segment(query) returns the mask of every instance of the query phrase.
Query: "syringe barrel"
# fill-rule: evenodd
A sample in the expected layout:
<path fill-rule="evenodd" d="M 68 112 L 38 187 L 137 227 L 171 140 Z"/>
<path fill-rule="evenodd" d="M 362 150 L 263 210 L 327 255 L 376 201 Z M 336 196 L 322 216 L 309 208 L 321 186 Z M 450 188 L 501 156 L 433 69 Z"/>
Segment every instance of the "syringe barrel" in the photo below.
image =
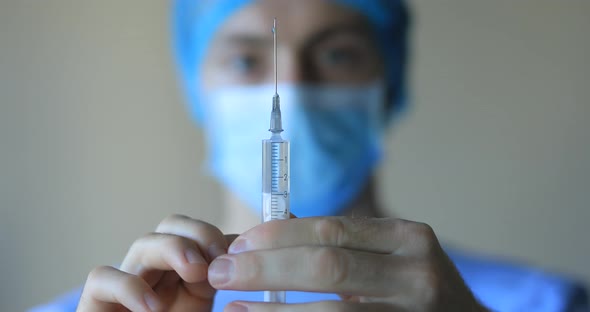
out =
<path fill-rule="evenodd" d="M 270 139 L 262 141 L 262 222 L 274 220 L 289 219 L 290 215 L 290 147 L 289 141 L 283 140 L 279 133 L 273 133 Z M 286 303 L 286 295 L 285 291 L 264 291 L 264 302 L 282 303 Z"/>
<path fill-rule="evenodd" d="M 270 139 L 262 141 L 262 222 L 280 219 L 289 219 L 290 213 L 290 154 L 290 146 L 289 141 L 283 140 L 279 134 L 275 132 Z"/>

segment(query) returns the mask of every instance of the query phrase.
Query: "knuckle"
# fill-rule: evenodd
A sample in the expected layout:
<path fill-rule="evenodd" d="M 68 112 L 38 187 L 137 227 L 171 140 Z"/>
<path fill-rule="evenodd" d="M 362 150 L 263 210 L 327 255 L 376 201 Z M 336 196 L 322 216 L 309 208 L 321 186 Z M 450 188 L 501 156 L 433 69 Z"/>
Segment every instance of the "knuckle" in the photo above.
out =
<path fill-rule="evenodd" d="M 109 266 L 100 266 L 95 268 L 89 273 L 88 278 L 87 284 L 94 284 L 99 283 L 108 279 L 124 289 L 130 289 L 135 288 L 139 281 L 142 281 L 138 276 L 120 271 L 113 267 Z"/>
<path fill-rule="evenodd" d="M 221 237 L 223 234 L 218 228 L 206 222 L 201 220 L 197 220 L 193 219 L 190 224 L 192 233 L 193 232 L 194 237 L 204 237 L 209 236 L 213 233 L 216 233 Z"/>
<path fill-rule="evenodd" d="M 156 233 L 149 233 L 136 239 L 130 246 L 127 254 L 130 255 L 135 255 L 139 253 L 139 252 L 145 244 L 154 240 L 158 238 L 160 234 Z"/>
<path fill-rule="evenodd" d="M 165 240 L 165 244 L 171 248 L 173 250 L 182 250 L 186 248 L 188 244 L 187 245 L 188 240 L 185 238 L 180 236 L 174 235 L 166 235 L 163 239 Z"/>
<path fill-rule="evenodd" d="M 409 231 L 416 235 L 425 236 L 429 236 L 433 234 L 434 234 L 434 232 L 431 226 L 425 223 L 419 222 L 406 222 L 406 226 Z"/>
<path fill-rule="evenodd" d="M 104 275 L 113 270 L 114 270 L 114 268 L 109 266 L 98 266 L 91 270 L 88 275 L 86 284 L 93 284 L 100 280 Z"/>
<path fill-rule="evenodd" d="M 425 223 L 418 223 L 417 225 L 417 229 L 418 233 L 422 235 L 424 237 L 430 240 L 434 240 L 436 237 L 433 228 L 429 225 Z"/>
<path fill-rule="evenodd" d="M 186 220 L 191 218 L 187 216 L 180 214 L 171 214 L 166 217 L 159 223 L 158 228 L 159 228 L 168 224 L 174 223 L 180 220 Z"/>
<path fill-rule="evenodd" d="M 414 238 L 415 243 L 416 243 L 420 250 L 427 251 L 432 251 L 438 243 L 436 235 L 432 227 L 426 223 L 410 222 L 406 224 L 409 234 Z"/>
<path fill-rule="evenodd" d="M 319 245 L 333 245 L 340 246 L 345 243 L 345 228 L 344 224 L 340 218 L 323 218 L 317 222 L 315 228 L 318 241 Z"/>
<path fill-rule="evenodd" d="M 130 290 L 140 287 L 140 279 L 138 276 L 130 274 L 123 274 L 125 275 L 121 275 L 119 282 L 121 289 Z"/>
<path fill-rule="evenodd" d="M 181 250 L 185 249 L 188 243 L 187 239 L 183 237 L 171 234 L 154 233 L 150 233 L 146 235 L 139 238 L 133 242 L 128 252 L 128 256 L 132 256 L 133 260 L 137 257 L 142 258 L 145 253 L 150 252 L 154 250 L 159 250 L 163 245 L 166 249 L 175 250 Z"/>
<path fill-rule="evenodd" d="M 120 271 L 132 274 L 143 274 L 154 265 L 161 265 L 158 263 L 166 263 L 171 266 L 185 258 L 184 254 L 187 249 L 195 249 L 194 243 L 185 237 L 169 234 L 153 232 L 145 235 L 134 241 L 129 248 L 127 253 L 120 266 Z"/>
<path fill-rule="evenodd" d="M 216 227 L 204 221 L 191 218 L 185 215 L 173 214 L 163 220 L 156 229 L 156 232 L 165 233 L 174 233 L 189 237 L 196 240 L 202 238 L 209 238 L 215 233 L 219 237 L 223 237 L 223 233 Z"/>
<path fill-rule="evenodd" d="M 320 283 L 324 283 L 328 286 L 338 286 L 347 282 L 349 275 L 349 262 L 347 258 L 347 254 L 336 248 L 315 248 L 310 254 L 311 263 L 313 277 Z"/>

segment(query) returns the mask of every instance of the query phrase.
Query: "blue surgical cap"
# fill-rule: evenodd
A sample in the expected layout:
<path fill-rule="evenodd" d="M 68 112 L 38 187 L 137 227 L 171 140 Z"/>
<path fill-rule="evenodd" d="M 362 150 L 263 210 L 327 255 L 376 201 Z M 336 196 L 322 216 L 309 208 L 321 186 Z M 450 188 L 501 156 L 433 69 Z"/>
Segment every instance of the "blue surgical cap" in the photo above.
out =
<path fill-rule="evenodd" d="M 199 72 L 209 43 L 220 25 L 235 11 L 252 2 L 252 0 L 174 0 L 172 15 L 173 44 L 178 68 L 193 117 L 198 122 L 203 121 L 203 108 L 200 99 L 200 89 Z M 372 25 L 384 57 L 386 68 L 386 79 L 391 95 L 391 107 L 389 117 L 399 112 L 405 108 L 406 89 L 405 82 L 406 64 L 408 51 L 408 29 L 409 19 L 407 6 L 404 0 L 331 0 L 352 8 L 365 15 Z"/>

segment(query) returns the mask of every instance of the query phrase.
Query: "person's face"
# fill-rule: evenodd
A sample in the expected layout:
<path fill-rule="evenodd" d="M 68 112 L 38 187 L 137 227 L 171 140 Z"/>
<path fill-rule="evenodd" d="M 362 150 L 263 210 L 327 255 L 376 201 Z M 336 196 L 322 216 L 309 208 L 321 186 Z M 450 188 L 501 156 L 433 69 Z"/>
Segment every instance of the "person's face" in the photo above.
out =
<path fill-rule="evenodd" d="M 274 79 L 273 39 L 271 30 L 273 18 L 277 18 L 277 27 L 278 41 L 277 45 L 278 75 L 279 82 L 323 84 L 360 84 L 378 79 L 383 75 L 382 57 L 379 52 L 368 22 L 360 13 L 332 2 L 313 0 L 261 0 L 247 6 L 230 16 L 218 30 L 210 44 L 203 63 L 201 75 L 202 87 L 205 91 L 227 86 L 273 83 Z"/>

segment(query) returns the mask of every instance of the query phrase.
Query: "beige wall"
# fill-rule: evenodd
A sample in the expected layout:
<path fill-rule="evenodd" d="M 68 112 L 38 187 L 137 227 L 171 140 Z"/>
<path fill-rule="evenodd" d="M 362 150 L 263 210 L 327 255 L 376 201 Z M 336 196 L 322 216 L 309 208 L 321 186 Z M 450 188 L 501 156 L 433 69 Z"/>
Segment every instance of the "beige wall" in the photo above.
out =
<path fill-rule="evenodd" d="M 161 218 L 174 211 L 216 222 L 222 218 L 218 187 L 201 173 L 204 148 L 201 133 L 188 121 L 176 83 L 169 48 L 167 2 L 160 1 L 1 0 L 0 5 L 0 282 L 0 311 L 17 311 L 83 283 L 87 272 L 96 265 L 118 263 L 133 239 L 152 229 Z M 524 0 L 481 1 L 459 0 L 435 1 L 415 0 L 416 12 L 413 108 L 388 139 L 389 155 L 382 171 L 384 202 L 403 217 L 429 222 L 444 240 L 484 252 L 504 255 L 590 280 L 588 231 L 590 180 L 590 62 L 590 4 L 585 0 Z"/>

